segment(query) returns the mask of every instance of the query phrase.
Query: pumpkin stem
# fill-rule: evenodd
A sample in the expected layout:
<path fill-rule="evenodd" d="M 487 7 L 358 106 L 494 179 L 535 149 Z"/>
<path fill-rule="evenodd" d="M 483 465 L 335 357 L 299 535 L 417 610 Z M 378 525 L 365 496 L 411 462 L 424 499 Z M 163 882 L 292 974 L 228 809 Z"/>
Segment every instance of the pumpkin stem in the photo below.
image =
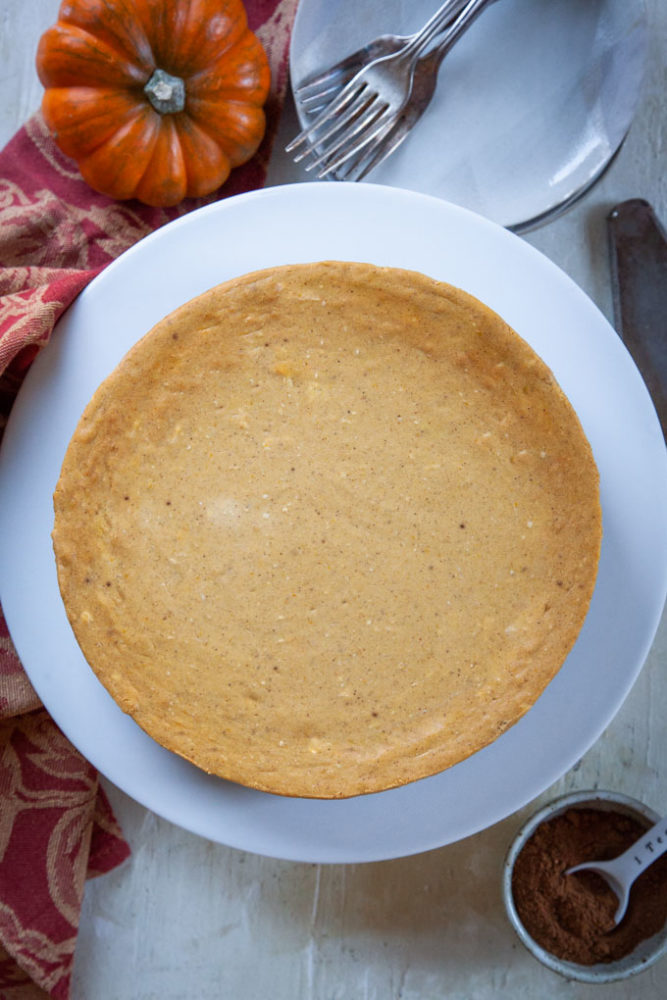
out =
<path fill-rule="evenodd" d="M 144 87 L 144 92 L 154 109 L 162 114 L 182 112 L 185 106 L 185 85 L 183 80 L 160 69 L 156 69 Z"/>

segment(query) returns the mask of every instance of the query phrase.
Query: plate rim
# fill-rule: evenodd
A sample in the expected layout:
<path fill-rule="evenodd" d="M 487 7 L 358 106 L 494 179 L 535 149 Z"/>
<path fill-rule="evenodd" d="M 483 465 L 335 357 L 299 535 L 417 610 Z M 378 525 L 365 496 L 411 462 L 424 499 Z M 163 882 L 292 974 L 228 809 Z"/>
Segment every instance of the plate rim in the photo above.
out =
<path fill-rule="evenodd" d="M 464 209 L 428 195 L 374 185 L 364 189 L 356 185 L 323 185 L 315 183 L 290 185 L 250 192 L 220 201 L 175 220 L 141 240 L 96 277 L 59 322 L 57 332 L 65 331 L 77 322 L 77 318 L 92 297 L 94 303 L 100 287 L 116 280 L 114 276 L 118 270 L 122 271 L 138 256 L 152 253 L 151 246 L 159 246 L 167 242 L 184 227 L 198 227 L 200 219 L 209 218 L 216 220 L 220 214 L 227 215 L 250 205 L 265 207 L 274 201 L 284 207 L 295 201 L 304 209 L 304 198 L 312 212 L 314 205 L 347 205 L 346 212 L 369 200 L 375 205 L 386 204 L 386 198 L 391 202 L 407 202 L 411 206 L 420 205 L 422 211 L 438 213 L 482 233 L 509 245 L 521 244 L 525 259 L 537 262 L 536 267 L 547 275 L 547 280 L 553 279 L 567 288 L 574 301 L 597 316 L 598 324 L 612 334 L 617 356 L 625 359 L 622 363 L 635 380 L 639 380 L 641 388 L 634 386 L 650 409 L 646 414 L 648 433 L 655 435 L 658 425 L 652 404 L 634 364 L 615 333 L 595 305 L 571 279 L 541 253 L 497 225 Z M 436 837 L 417 841 L 412 846 L 404 844 L 398 851 L 385 845 L 381 851 L 371 845 L 358 846 L 354 851 L 336 838 L 323 849 L 320 845 L 313 845 L 310 851 L 304 852 L 303 846 L 293 853 L 285 843 L 273 852 L 270 845 L 263 844 L 261 837 L 250 846 L 241 839 L 221 835 L 201 821 L 185 822 L 173 804 L 167 808 L 151 788 L 143 797 L 130 790 L 112 774 L 108 778 L 138 801 L 165 818 L 210 839 L 242 849 L 289 860 L 316 862 L 351 862 L 380 860 L 422 852 L 471 834 L 512 813 L 536 796 L 571 767 L 579 755 L 579 746 L 569 756 L 563 768 L 560 764 L 550 771 L 547 782 L 540 789 L 531 788 L 525 796 L 515 793 L 510 810 L 452 838 L 440 840 Z M 618 692 L 618 702 L 610 717 L 598 720 L 598 725 L 588 733 L 586 750 L 590 747 L 609 723 L 624 700 L 640 671 L 658 626 L 667 590 L 667 563 L 662 570 L 662 601 L 656 600 L 651 626 L 647 631 L 635 668 L 628 677 L 624 690 Z M 49 345 L 35 363 L 26 380 L 27 393 L 21 390 L 17 407 L 10 417 L 0 458 L 0 488 L 8 474 L 4 457 L 20 429 L 20 421 L 27 418 L 21 417 L 22 399 L 27 400 L 31 385 L 48 372 L 51 354 L 55 356 L 57 348 Z M 361 802 L 359 813 L 367 818 L 373 800 L 379 797 L 391 797 L 397 801 L 414 798 L 410 791 L 416 786 L 437 785 L 441 774 L 402 788 L 361 797 L 353 801 Z M 307 819 L 308 808 L 314 800 L 293 800 L 295 816 Z M 99 752 L 86 752 L 86 756 L 104 775 L 109 770 Z M 266 796 L 267 793 L 234 790 L 233 797 L 241 799 L 244 810 L 249 804 L 249 797 Z M 74 743 L 71 721 L 63 717 L 60 708 L 52 714 Z M 0 584 L 6 583 L 11 571 L 8 559 L 0 554 Z M 667 464 L 663 453 L 661 470 L 663 495 L 667 494 Z M 331 808 L 320 811 L 333 815 L 337 806 L 350 800 L 323 804 Z M 7 505 L 3 503 L 0 513 L 0 525 L 7 525 Z M 11 630 L 14 613 L 14 603 L 10 596 L 8 622 Z M 43 679 L 35 676 L 37 693 L 44 688 Z M 494 744 L 468 760 L 493 752 Z M 505 736 L 511 737 L 522 723 L 517 723 Z M 66 339 L 55 334 L 53 342 Z M 284 803 L 282 797 L 268 796 Z M 183 762 L 176 767 L 191 767 Z M 258 812 L 263 814 L 267 809 L 258 808 Z M 365 808 L 363 800 L 370 804 Z M 32 678 L 30 666 L 27 671 Z M 495 742 L 500 743 L 505 737 Z"/>
<path fill-rule="evenodd" d="M 649 27 L 646 0 L 637 0 L 635 23 L 633 29 L 637 34 L 641 51 L 641 69 L 635 81 L 634 98 L 623 119 L 624 124 L 622 133 L 618 135 L 615 146 L 608 150 L 606 157 L 600 159 L 596 166 L 580 184 L 573 184 L 556 199 L 538 210 L 530 212 L 525 218 L 499 223 L 517 234 L 524 234 L 534 230 L 564 214 L 594 187 L 612 165 L 627 138 L 643 92 L 647 71 L 649 36 Z M 296 50 L 301 43 L 302 22 L 310 15 L 310 7 L 324 6 L 324 0 L 304 0 L 297 9 L 289 46 L 290 86 L 297 120 L 301 129 L 305 129 L 310 121 L 296 94 L 296 83 L 298 76 L 294 65 L 300 60 Z M 385 185 L 403 186 L 402 178 L 380 176 L 380 184 Z M 450 194 L 445 190 L 425 192 L 419 189 L 420 193 L 427 193 L 447 200 Z M 363 183 L 375 183 L 372 172 Z M 483 211 L 481 207 L 470 205 L 471 211 Z M 607 5 L 621 0 L 603 0 Z"/>

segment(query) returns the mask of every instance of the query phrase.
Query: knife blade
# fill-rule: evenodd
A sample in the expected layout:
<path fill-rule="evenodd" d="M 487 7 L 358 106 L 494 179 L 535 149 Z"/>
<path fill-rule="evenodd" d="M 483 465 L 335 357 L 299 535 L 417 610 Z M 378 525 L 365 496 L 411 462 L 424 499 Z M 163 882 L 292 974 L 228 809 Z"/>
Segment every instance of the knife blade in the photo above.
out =
<path fill-rule="evenodd" d="M 610 248 L 613 304 L 616 329 L 633 357 L 652 398 L 666 439 L 667 435 L 667 236 L 651 205 L 643 199 L 635 198 L 619 204 L 606 216 Z"/>

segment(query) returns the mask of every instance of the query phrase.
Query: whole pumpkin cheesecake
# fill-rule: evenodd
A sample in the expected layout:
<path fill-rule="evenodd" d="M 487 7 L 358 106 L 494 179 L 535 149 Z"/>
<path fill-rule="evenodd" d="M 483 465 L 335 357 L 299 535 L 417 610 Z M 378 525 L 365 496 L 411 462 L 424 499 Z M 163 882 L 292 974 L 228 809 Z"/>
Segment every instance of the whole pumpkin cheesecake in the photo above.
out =
<path fill-rule="evenodd" d="M 499 316 L 465 292 L 417 273 L 356 263 L 326 262 L 266 269 L 219 285 L 170 314 L 133 347 L 88 404 L 69 446 L 55 493 L 54 543 L 62 601 L 85 658 L 119 705 L 155 740 L 210 773 L 262 790 L 292 796 L 339 798 L 391 788 L 447 769 L 491 742 L 527 712 L 562 665 L 582 626 L 594 588 L 602 536 L 598 472 L 576 414 L 545 364 Z"/>

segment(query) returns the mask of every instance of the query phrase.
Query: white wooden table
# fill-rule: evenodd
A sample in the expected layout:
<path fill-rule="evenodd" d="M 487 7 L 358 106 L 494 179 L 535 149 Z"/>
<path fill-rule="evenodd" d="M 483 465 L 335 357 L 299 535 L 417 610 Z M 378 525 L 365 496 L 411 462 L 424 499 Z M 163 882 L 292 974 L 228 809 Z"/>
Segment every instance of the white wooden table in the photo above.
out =
<path fill-rule="evenodd" d="M 205 841 L 165 822 L 108 784 L 108 792 L 134 853 L 130 863 L 87 886 L 79 937 L 73 989 L 73 1000 L 302 1000 L 386 1000 L 584 998 L 594 995 L 595 987 L 567 983 L 535 962 L 518 942 L 505 917 L 498 887 L 504 851 L 522 819 L 542 803 L 565 791 L 598 786 L 617 789 L 638 797 L 663 813 L 667 811 L 667 788 L 662 770 L 667 758 L 667 674 L 667 615 L 641 675 L 617 717 L 580 763 L 524 811 L 465 841 L 415 857 L 365 865 L 323 866 L 269 860 Z M 645 197 L 667 223 L 667 97 L 664 80 L 667 45 L 667 4 L 662 0 L 648 0 L 651 23 L 650 66 L 639 112 L 620 154 L 602 180 L 566 215 L 524 238 L 565 270 L 612 319 L 605 218 L 612 205 L 632 197 Z M 0 147 L 39 104 L 42 92 L 34 70 L 34 54 L 40 33 L 54 21 L 60 0 L 1 0 L 0 25 Z M 604 997 L 644 1000 L 667 996 L 667 959 L 630 982 L 604 987 Z M 294 111 L 287 107 L 269 178 L 274 185 L 304 179 L 280 150 L 296 130 Z"/>

